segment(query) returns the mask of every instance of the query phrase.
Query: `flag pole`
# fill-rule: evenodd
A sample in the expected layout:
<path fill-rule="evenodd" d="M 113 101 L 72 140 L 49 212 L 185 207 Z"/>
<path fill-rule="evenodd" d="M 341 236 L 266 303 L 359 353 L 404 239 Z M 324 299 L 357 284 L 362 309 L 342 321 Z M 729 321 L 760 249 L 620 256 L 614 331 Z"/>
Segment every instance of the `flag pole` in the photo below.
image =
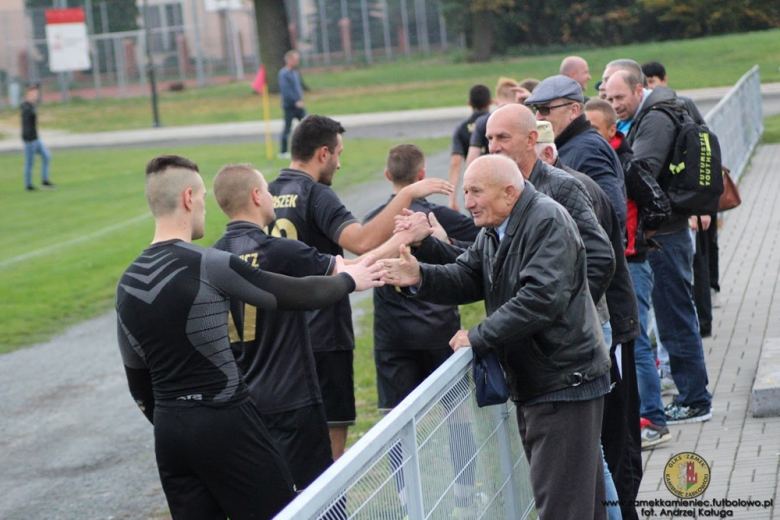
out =
<path fill-rule="evenodd" d="M 270 119 L 270 106 L 268 88 L 267 83 L 264 83 L 262 88 L 263 108 L 265 124 L 265 136 L 267 157 L 269 160 L 273 159 L 273 155 L 271 138 Z"/>

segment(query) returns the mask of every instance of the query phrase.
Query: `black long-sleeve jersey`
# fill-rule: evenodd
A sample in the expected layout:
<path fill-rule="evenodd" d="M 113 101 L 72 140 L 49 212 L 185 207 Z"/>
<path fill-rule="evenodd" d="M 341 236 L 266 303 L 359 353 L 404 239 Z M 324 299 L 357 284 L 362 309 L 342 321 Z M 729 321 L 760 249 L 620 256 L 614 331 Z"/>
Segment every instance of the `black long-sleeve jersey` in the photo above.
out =
<path fill-rule="evenodd" d="M 238 300 L 230 300 L 231 313 L 230 340 L 237 363 L 245 378 L 250 394 L 261 413 L 270 414 L 283 412 L 322 402 L 305 312 L 262 310 Z M 316 249 L 298 241 L 268 236 L 259 226 L 245 221 L 230 222 L 223 237 L 213 245 L 214 248 L 235 254 L 251 265 L 272 272 L 289 276 L 330 275 L 336 265 L 332 256 L 319 253 Z"/>
<path fill-rule="evenodd" d="M 228 337 L 229 296 L 263 309 L 310 310 L 314 308 L 332 305 L 354 290 L 355 282 L 347 275 L 324 277 L 292 278 L 265 272 L 254 268 L 236 256 L 213 249 L 205 249 L 177 239 L 150 245 L 129 267 L 119 281 L 116 299 L 119 346 L 127 373 L 131 393 L 144 413 L 152 422 L 154 401 L 178 400 L 221 407 L 247 397 L 247 388 L 237 368 Z"/>

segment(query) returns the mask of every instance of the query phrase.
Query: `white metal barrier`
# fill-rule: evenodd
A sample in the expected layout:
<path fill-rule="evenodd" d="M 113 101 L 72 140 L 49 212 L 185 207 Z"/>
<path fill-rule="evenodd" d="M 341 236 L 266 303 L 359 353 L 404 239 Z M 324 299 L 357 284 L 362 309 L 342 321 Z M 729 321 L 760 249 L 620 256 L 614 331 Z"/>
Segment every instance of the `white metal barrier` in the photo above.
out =
<path fill-rule="evenodd" d="M 757 64 L 742 77 L 723 99 L 704 117 L 708 125 L 718 137 L 721 148 L 723 165 L 730 168 L 732 176 L 736 182 L 744 171 L 756 147 L 760 141 L 763 130 L 762 98 L 760 84 L 759 68 Z"/>
<path fill-rule="evenodd" d="M 512 403 L 479 409 L 476 405 L 471 371 L 472 349 L 460 349 L 409 396 L 374 427 L 275 518 L 281 519 L 438 519 L 453 518 L 520 520 L 535 518 L 527 465 L 516 425 L 516 411 Z"/>

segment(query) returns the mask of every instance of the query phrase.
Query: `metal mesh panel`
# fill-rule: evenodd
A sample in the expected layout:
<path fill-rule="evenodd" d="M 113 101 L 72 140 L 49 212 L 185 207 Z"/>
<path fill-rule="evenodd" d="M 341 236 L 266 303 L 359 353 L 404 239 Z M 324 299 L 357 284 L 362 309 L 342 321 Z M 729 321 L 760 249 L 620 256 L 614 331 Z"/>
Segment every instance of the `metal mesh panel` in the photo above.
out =
<path fill-rule="evenodd" d="M 428 519 L 473 518 L 524 519 L 533 504 L 527 466 L 516 426 L 516 410 L 512 404 L 480 408 L 476 405 L 471 369 L 471 350 L 463 349 L 449 360 L 351 449 L 276 518 L 359 519 Z"/>

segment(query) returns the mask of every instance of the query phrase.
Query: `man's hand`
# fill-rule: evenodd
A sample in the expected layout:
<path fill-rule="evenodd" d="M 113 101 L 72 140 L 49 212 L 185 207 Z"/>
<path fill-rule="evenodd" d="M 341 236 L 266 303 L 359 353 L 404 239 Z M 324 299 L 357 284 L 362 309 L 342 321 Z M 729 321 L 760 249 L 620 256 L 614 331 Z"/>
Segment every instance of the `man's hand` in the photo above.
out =
<path fill-rule="evenodd" d="M 442 179 L 434 178 L 427 178 L 404 187 L 399 193 L 405 193 L 413 200 L 423 198 L 436 193 L 447 195 L 454 193 L 455 187 L 450 183 Z"/>
<path fill-rule="evenodd" d="M 699 231 L 698 220 L 700 217 L 702 224 L 703 230 L 708 230 L 711 223 L 711 215 L 702 215 L 700 216 L 690 216 L 689 221 L 690 228 L 694 231 Z"/>
<path fill-rule="evenodd" d="M 518 104 L 524 104 L 525 100 L 526 100 L 531 96 L 531 92 L 525 88 L 521 87 L 513 87 L 509 89 L 515 93 L 515 102 Z"/>
<path fill-rule="evenodd" d="M 304 103 L 303 101 L 299 101 L 295 103 L 296 108 L 302 108 L 304 107 Z"/>
<path fill-rule="evenodd" d="M 386 272 L 381 281 L 399 287 L 405 287 L 415 285 L 419 285 L 421 279 L 419 263 L 410 253 L 406 246 L 399 246 L 400 258 L 395 260 L 387 260 L 383 261 Z"/>
<path fill-rule="evenodd" d="M 414 212 L 404 209 L 404 215 L 395 217 L 395 223 L 394 234 L 402 236 L 403 243 L 406 245 L 418 246 L 420 242 L 432 234 L 433 230 L 429 224 L 427 217 L 424 212 Z"/>
<path fill-rule="evenodd" d="M 468 336 L 468 330 L 461 329 L 453 336 L 449 343 L 450 347 L 456 352 L 463 347 L 471 347 L 471 345 Z"/>
<path fill-rule="evenodd" d="M 337 274 L 345 273 L 352 277 L 356 285 L 355 291 L 362 291 L 370 288 L 383 286 L 385 282 L 381 279 L 387 275 L 387 271 L 383 262 L 375 262 L 374 255 L 367 255 L 363 260 L 355 264 L 350 265 L 346 265 L 342 256 L 336 256 L 336 268 L 335 270 Z"/>
<path fill-rule="evenodd" d="M 428 214 L 428 218 L 432 232 L 433 236 L 441 241 L 449 243 L 449 239 L 447 233 L 438 221 L 433 212 Z"/>

